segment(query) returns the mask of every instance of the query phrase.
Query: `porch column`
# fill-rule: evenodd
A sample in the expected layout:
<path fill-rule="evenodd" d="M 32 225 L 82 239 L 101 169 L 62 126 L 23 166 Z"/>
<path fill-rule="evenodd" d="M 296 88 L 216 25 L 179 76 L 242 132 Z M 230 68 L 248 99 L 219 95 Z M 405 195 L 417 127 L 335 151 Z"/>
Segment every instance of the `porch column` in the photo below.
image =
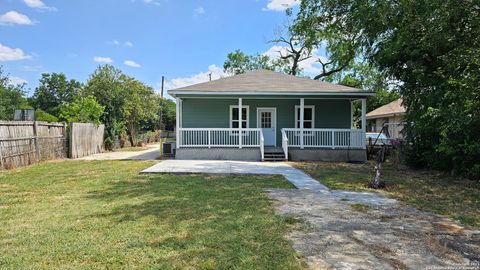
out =
<path fill-rule="evenodd" d="M 239 98 L 238 101 L 238 110 L 239 128 L 239 148 L 242 148 L 242 100 L 243 102 L 242 98 Z"/>
<path fill-rule="evenodd" d="M 300 135 L 301 133 L 300 139 L 300 143 L 301 149 L 304 149 L 304 98 L 301 98 L 300 101 Z"/>
<path fill-rule="evenodd" d="M 362 120 L 361 118 L 362 126 L 362 134 L 363 134 L 362 138 L 366 138 L 366 105 L 366 99 L 361 99 L 362 107 Z M 362 144 L 364 149 L 366 148 L 366 144 L 364 143 Z"/>
<path fill-rule="evenodd" d="M 176 148 L 179 149 L 180 147 L 181 142 L 181 138 L 182 116 L 182 111 L 181 104 L 182 102 L 180 98 L 176 98 Z"/>
<path fill-rule="evenodd" d="M 354 127 L 354 100 L 350 100 L 351 114 L 351 123 L 350 128 L 353 129 Z"/>

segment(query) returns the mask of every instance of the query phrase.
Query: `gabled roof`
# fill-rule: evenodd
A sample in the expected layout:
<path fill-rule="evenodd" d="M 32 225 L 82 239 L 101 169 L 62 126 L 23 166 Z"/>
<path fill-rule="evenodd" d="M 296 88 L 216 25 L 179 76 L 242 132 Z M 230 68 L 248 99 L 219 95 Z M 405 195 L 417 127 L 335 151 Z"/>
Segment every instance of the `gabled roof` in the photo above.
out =
<path fill-rule="evenodd" d="M 366 118 L 368 119 L 372 119 L 396 115 L 403 115 L 407 112 L 405 108 L 402 104 L 402 99 L 400 98 L 376 109 L 366 114 Z"/>
<path fill-rule="evenodd" d="M 306 94 L 325 93 L 333 95 L 338 94 L 350 94 L 348 93 L 367 95 L 374 94 L 360 89 L 304 78 L 266 70 L 255 70 L 238 75 L 207 82 L 170 90 L 168 91 L 170 95 L 181 94 L 190 94 L 194 93 L 203 94 L 282 94 Z"/>

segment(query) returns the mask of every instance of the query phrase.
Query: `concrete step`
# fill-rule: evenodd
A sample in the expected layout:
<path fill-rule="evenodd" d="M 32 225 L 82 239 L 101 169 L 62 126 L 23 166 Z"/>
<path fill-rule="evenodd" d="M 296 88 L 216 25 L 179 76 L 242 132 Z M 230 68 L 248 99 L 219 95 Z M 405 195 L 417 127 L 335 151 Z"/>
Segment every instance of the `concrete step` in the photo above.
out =
<path fill-rule="evenodd" d="M 264 160 L 264 161 L 277 162 L 282 162 L 286 160 L 283 158 L 269 158 L 265 157 Z"/>
<path fill-rule="evenodd" d="M 285 161 L 285 156 L 283 152 L 265 152 L 264 155 L 264 161 L 278 162 Z"/>

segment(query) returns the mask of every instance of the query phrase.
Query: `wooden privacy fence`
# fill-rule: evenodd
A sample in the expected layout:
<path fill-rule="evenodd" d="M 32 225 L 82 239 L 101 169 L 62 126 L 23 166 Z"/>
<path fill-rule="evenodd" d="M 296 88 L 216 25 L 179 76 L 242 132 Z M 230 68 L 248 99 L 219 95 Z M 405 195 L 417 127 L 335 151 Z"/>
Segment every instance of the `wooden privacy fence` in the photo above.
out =
<path fill-rule="evenodd" d="M 41 160 L 45 160 L 63 158 L 66 156 L 66 125 L 63 123 L 52 123 L 24 121 L 0 121 L 0 169 L 4 168 L 7 169 L 29 165 Z"/>
<path fill-rule="evenodd" d="M 69 157 L 74 159 L 102 152 L 103 150 L 104 125 L 98 125 L 87 123 L 72 123 L 69 128 Z"/>

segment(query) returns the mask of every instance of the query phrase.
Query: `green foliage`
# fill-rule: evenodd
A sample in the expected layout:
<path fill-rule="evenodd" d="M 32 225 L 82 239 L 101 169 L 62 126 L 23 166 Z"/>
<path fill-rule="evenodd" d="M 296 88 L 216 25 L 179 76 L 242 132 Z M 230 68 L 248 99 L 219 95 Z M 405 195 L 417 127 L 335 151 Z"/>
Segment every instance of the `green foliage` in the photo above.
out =
<path fill-rule="evenodd" d="M 47 112 L 46 112 L 41 109 L 37 109 L 36 111 L 35 109 L 35 119 L 36 121 L 53 122 L 59 122 L 59 120 L 56 116 L 52 115 Z"/>
<path fill-rule="evenodd" d="M 67 104 L 61 108 L 60 113 L 60 119 L 69 123 L 75 122 L 86 123 L 91 123 L 100 124 L 101 122 L 100 120 L 104 113 L 105 108 L 99 104 L 93 96 L 87 96 L 85 97 L 81 97 L 76 100 L 72 103 Z"/>
<path fill-rule="evenodd" d="M 2 67 L 0 65 L 0 120 L 12 120 L 14 116 L 15 109 L 23 108 L 27 109 L 28 107 L 27 101 L 24 97 L 25 93 L 24 89 L 24 85 L 11 85 L 8 75 L 4 75 Z"/>
<path fill-rule="evenodd" d="M 374 91 L 376 95 L 368 98 L 367 107 L 367 112 L 368 112 L 387 104 L 401 97 L 396 91 L 387 90 L 388 85 L 384 76 L 374 69 L 368 66 L 362 65 L 355 65 L 355 69 L 340 72 L 326 79 L 329 80 L 339 80 L 339 84 L 369 91 Z M 361 116 L 361 102 L 354 102 L 354 118 L 357 124 Z"/>
<path fill-rule="evenodd" d="M 156 122 L 158 118 L 159 104 L 159 100 L 156 96 L 152 88 L 133 78 L 126 75 L 120 70 L 110 65 L 106 65 L 98 67 L 90 77 L 85 87 L 84 94 L 93 96 L 100 105 L 104 107 L 105 112 L 101 118 L 101 122 L 105 123 L 105 133 L 106 131 L 105 144 L 107 149 L 111 150 L 121 134 L 128 132 L 132 143 L 139 128 L 146 125 L 150 122 Z"/>
<path fill-rule="evenodd" d="M 136 145 L 137 132 L 140 127 L 140 123 L 145 122 L 150 120 L 157 121 L 159 116 L 158 114 L 160 104 L 158 98 L 152 98 L 156 96 L 153 89 L 139 81 L 129 77 L 126 81 L 124 86 L 126 91 L 124 96 L 125 100 L 122 110 L 123 116 L 129 131 L 130 139 L 132 145 Z"/>
<path fill-rule="evenodd" d="M 228 54 L 223 66 L 225 72 L 234 75 L 245 73 L 245 72 L 259 69 L 263 69 L 275 71 L 282 71 L 288 68 L 287 64 L 288 62 L 287 60 L 277 59 L 271 59 L 269 56 L 260 54 L 247 55 L 238 49 L 236 51 Z"/>
<path fill-rule="evenodd" d="M 105 65 L 103 66 L 99 66 L 90 77 L 87 83 L 84 91 L 86 95 L 91 95 L 95 97 L 98 103 L 105 107 L 105 113 L 102 117 L 102 121 L 105 125 L 105 147 L 110 150 L 113 149 L 114 144 L 121 132 L 127 130 L 123 118 L 123 111 L 122 109 L 125 103 L 125 97 L 124 99 L 125 90 L 124 85 L 128 77 L 118 69 L 110 65 Z"/>
<path fill-rule="evenodd" d="M 463 174 L 473 178 L 480 178 L 480 144 L 478 137 L 480 130 L 480 14 L 476 1 L 436 0 L 402 1 L 386 0 L 379 1 L 355 0 L 303 0 L 298 19 L 299 27 L 306 26 L 309 22 L 316 29 L 329 34 L 341 43 L 342 37 L 353 36 L 350 43 L 354 48 L 357 58 L 363 58 L 388 77 L 398 82 L 399 91 L 407 108 L 407 116 L 406 137 L 408 144 L 406 160 L 410 165 L 420 167 L 425 166 Z M 336 46 L 331 47 L 340 52 L 344 49 Z"/>
<path fill-rule="evenodd" d="M 83 87 L 81 83 L 75 80 L 67 80 L 65 74 L 61 73 L 44 73 L 39 82 L 39 86 L 35 90 L 34 94 L 31 100 L 33 106 L 55 116 L 59 116 L 61 107 L 68 103 L 74 102 Z"/>
<path fill-rule="evenodd" d="M 140 129 L 143 131 L 152 131 L 161 129 L 162 130 L 174 130 L 176 123 L 176 106 L 175 102 L 169 99 L 165 98 L 162 99 L 159 95 L 156 95 L 151 98 L 155 100 L 154 102 L 160 106 L 156 106 L 157 111 L 154 118 L 147 119 L 141 122 Z M 162 122 L 160 125 L 160 116 L 162 116 Z"/>
<path fill-rule="evenodd" d="M 162 120 L 163 124 L 162 129 L 167 130 L 172 130 L 175 128 L 176 122 L 176 104 L 172 100 L 166 99 L 164 98 L 162 103 L 161 104 L 162 115 Z"/>

